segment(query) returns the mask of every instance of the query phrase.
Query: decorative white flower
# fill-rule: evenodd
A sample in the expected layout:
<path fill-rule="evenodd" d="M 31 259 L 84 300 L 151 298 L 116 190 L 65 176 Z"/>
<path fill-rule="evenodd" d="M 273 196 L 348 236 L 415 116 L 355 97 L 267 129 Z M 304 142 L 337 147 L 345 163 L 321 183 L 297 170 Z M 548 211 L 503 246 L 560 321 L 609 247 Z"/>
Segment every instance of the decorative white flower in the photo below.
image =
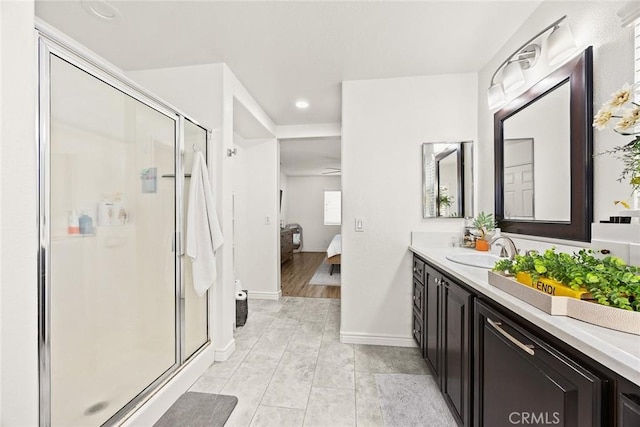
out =
<path fill-rule="evenodd" d="M 634 124 L 637 124 L 640 120 L 640 106 L 635 106 L 635 107 L 631 109 L 626 111 L 623 116 L 623 118 L 627 118 L 634 121 Z"/>
<path fill-rule="evenodd" d="M 602 107 L 594 117 L 593 126 L 599 130 L 604 129 L 613 118 L 620 119 L 614 126 L 615 132 L 623 135 L 634 136 L 633 140 L 623 145 L 617 146 L 600 154 L 610 154 L 618 159 L 622 160 L 624 167 L 618 179 L 621 182 L 628 180 L 634 191 L 640 190 L 640 129 L 638 129 L 640 122 L 640 104 L 632 99 L 636 90 L 640 87 L 640 82 L 633 85 L 625 84 L 620 90 L 613 94 L 613 98 L 605 104 Z M 629 107 L 624 109 L 626 103 Z"/>
<path fill-rule="evenodd" d="M 599 130 L 603 130 L 606 126 L 613 116 L 613 111 L 605 105 L 598 111 L 594 118 L 593 127 Z"/>
<path fill-rule="evenodd" d="M 625 116 L 616 124 L 615 129 L 615 131 L 619 132 L 624 134 L 625 133 L 635 125 L 636 121 L 637 120 L 634 120 L 632 116 Z"/>
<path fill-rule="evenodd" d="M 606 104 L 614 109 L 614 111 L 621 107 L 630 100 L 633 93 L 633 89 L 635 85 L 632 86 L 627 83 L 623 85 L 623 87 L 612 95 L 612 99 Z"/>

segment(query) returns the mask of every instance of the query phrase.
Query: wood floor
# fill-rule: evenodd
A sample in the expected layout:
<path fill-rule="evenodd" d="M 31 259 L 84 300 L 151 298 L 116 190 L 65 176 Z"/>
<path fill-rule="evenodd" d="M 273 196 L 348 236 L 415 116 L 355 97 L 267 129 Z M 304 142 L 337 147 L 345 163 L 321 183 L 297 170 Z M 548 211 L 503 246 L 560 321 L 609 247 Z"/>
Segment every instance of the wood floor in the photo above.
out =
<path fill-rule="evenodd" d="M 326 252 L 302 252 L 293 254 L 293 258 L 281 265 L 281 287 L 283 296 L 330 298 L 340 299 L 340 286 L 307 285 L 318 268 L 326 258 Z"/>

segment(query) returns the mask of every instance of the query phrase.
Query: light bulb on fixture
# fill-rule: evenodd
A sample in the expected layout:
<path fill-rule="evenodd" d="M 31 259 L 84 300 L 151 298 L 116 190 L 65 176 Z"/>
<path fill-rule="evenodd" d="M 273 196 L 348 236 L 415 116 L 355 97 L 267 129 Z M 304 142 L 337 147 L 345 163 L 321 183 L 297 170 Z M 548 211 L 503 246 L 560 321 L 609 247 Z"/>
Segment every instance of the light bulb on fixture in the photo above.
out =
<path fill-rule="evenodd" d="M 499 109 L 506 104 L 506 97 L 502 85 L 497 83 L 498 84 L 494 84 L 488 89 L 487 94 L 489 109 L 493 111 Z"/>
<path fill-rule="evenodd" d="M 295 106 L 299 109 L 305 109 L 309 107 L 309 103 L 307 101 L 303 100 L 298 100 L 297 102 L 296 100 Z"/>
<path fill-rule="evenodd" d="M 503 75 L 502 84 L 505 93 L 511 93 L 513 92 L 525 83 L 525 79 L 522 68 L 519 62 L 515 61 L 507 64 L 503 71 Z"/>
<path fill-rule="evenodd" d="M 574 39 L 568 24 L 561 25 L 563 26 L 556 25 L 546 41 L 548 63 L 551 65 L 555 65 L 560 63 L 573 54 L 577 49 Z"/>

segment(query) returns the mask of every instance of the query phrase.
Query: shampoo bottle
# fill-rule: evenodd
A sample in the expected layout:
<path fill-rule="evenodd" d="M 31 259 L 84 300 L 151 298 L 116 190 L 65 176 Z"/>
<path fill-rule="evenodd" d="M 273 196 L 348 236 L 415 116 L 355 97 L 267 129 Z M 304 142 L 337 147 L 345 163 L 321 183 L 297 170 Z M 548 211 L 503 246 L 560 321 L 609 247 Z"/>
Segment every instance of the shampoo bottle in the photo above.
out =
<path fill-rule="evenodd" d="M 79 219 L 74 209 L 69 212 L 68 221 L 68 234 L 73 235 L 80 234 Z"/>
<path fill-rule="evenodd" d="M 79 226 L 80 234 L 92 234 L 93 232 L 93 226 L 92 219 L 85 210 L 84 212 L 83 210 L 82 214 L 79 219 Z"/>

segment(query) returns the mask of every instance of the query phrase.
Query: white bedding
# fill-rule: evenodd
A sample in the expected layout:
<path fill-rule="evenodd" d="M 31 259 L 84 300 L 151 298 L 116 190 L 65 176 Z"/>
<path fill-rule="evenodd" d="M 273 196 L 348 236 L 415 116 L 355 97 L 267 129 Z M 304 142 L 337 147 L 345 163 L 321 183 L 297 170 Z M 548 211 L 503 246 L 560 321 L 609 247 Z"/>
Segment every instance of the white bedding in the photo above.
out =
<path fill-rule="evenodd" d="M 338 235 L 335 235 L 330 244 L 327 250 L 327 257 L 329 258 L 336 255 L 341 254 L 341 234 L 336 234 Z"/>

